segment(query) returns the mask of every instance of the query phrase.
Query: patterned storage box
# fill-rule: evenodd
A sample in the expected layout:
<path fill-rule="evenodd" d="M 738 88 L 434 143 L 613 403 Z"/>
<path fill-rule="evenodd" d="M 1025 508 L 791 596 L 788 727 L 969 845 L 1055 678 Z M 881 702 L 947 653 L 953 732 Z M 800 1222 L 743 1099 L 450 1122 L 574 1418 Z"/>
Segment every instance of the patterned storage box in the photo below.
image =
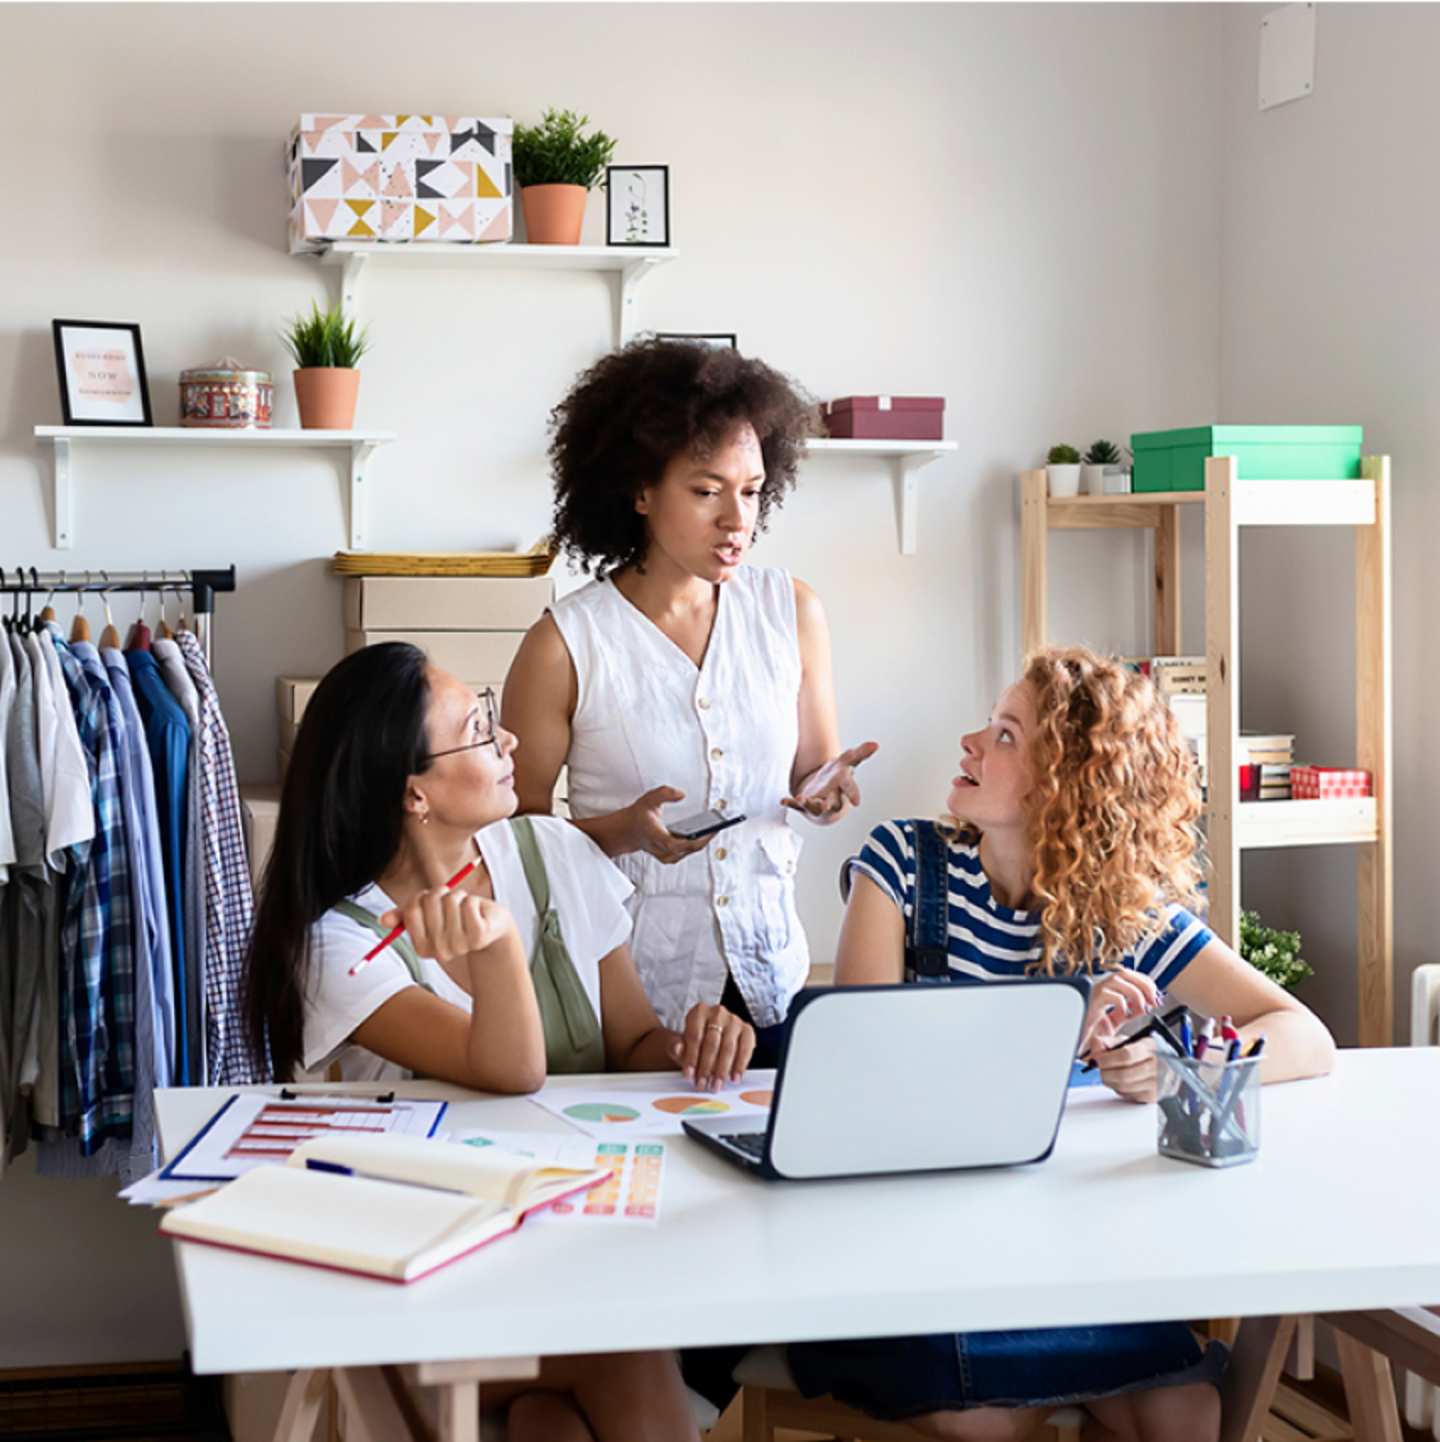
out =
<path fill-rule="evenodd" d="M 1292 795 L 1294 800 L 1359 798 L 1372 796 L 1371 775 L 1368 771 L 1296 764 L 1291 770 Z"/>
<path fill-rule="evenodd" d="M 287 145 L 286 166 L 290 190 L 290 252 L 322 250 L 325 242 L 340 239 L 392 241 L 503 242 L 512 238 L 511 119 L 437 115 L 303 114 Z"/>

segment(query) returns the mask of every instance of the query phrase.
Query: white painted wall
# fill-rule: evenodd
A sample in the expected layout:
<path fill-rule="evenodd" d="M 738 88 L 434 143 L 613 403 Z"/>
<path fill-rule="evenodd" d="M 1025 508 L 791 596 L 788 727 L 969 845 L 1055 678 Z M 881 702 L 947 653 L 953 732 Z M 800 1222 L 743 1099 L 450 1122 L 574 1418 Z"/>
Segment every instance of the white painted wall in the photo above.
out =
<path fill-rule="evenodd" d="M 1426 178 L 1440 107 L 1427 65 L 1440 43 L 1440 11 L 1433 6 L 1335 4 L 1319 6 L 1314 96 L 1264 113 L 1256 108 L 1259 7 L 1230 7 L 1224 20 L 1224 54 L 1220 418 L 1231 423 L 1364 423 L 1367 452 L 1393 456 L 1397 1035 L 1408 1036 L 1409 982 L 1414 965 L 1434 960 L 1440 897 L 1428 873 L 1439 837 L 1440 774 L 1428 721 L 1440 695 L 1435 671 L 1433 538 L 1440 524 L 1440 498 L 1425 458 L 1440 451 L 1440 412 L 1434 404 L 1434 378 L 1440 353 L 1440 297 L 1432 281 L 1440 196 Z M 1348 533 L 1276 532 L 1247 535 L 1242 544 L 1242 724 L 1297 732 L 1297 753 L 1322 764 L 1353 764 L 1353 547 Z M 1275 924 L 1300 927 L 1317 974 L 1302 993 L 1331 1021 L 1341 1042 L 1355 1042 L 1355 858 L 1346 851 L 1326 849 L 1247 856 L 1243 897 Z"/>
<path fill-rule="evenodd" d="M 898 556 L 888 479 L 857 461 L 815 460 L 755 560 L 788 567 L 816 587 L 831 615 L 843 735 L 884 747 L 862 773 L 868 817 L 935 812 L 944 797 L 961 730 L 981 718 L 1018 661 L 1016 474 L 1052 444 L 1206 419 L 1216 411 L 1220 237 L 1219 16 L 1211 6 L 883 5 L 410 5 L 0 6 L 0 69 L 14 205 L 0 244 L 0 563 L 99 568 L 237 563 L 242 590 L 220 602 L 217 670 L 244 780 L 273 775 L 273 675 L 320 672 L 341 654 L 339 590 L 325 559 L 344 543 L 340 468 L 324 457 L 98 456 L 79 474 L 76 549 L 50 551 L 46 457 L 30 427 L 59 419 L 48 325 L 54 315 L 142 322 L 158 424 L 174 423 L 176 372 L 228 352 L 278 373 L 277 425 L 294 421 L 278 327 L 326 289 L 315 263 L 286 255 L 280 145 L 299 112 L 327 107 L 515 114 L 532 120 L 547 103 L 577 107 L 621 139 L 618 160 L 672 165 L 674 241 L 684 254 L 641 291 L 642 324 L 666 330 L 727 330 L 821 396 L 870 391 L 944 393 L 959 454 L 923 474 L 920 554 Z M 547 523 L 544 418 L 576 373 L 608 345 L 609 293 L 594 276 L 397 271 L 370 276 L 365 300 L 376 348 L 365 367 L 360 421 L 402 434 L 374 466 L 373 544 L 435 549 L 531 540 Z M 32 1303 L 0 1331 L 0 1364 L 173 1354 L 178 1333 L 168 1261 L 92 1189 L 37 1181 L 24 1165 L 0 1184 L 0 1274 Z M 1138 536 L 1061 536 L 1052 545 L 1056 632 L 1128 650 L 1147 645 L 1148 580 Z M 829 956 L 837 928 L 836 867 L 865 829 L 860 819 L 814 837 L 802 863 L 801 906 L 817 957 Z M 89 1304 L 91 1288 L 49 1285 L 51 1252 L 84 1257 L 99 1288 L 111 1287 L 122 1255 L 147 1257 L 154 1280 L 123 1328 Z M 38 1221 L 74 1204 L 85 1225 Z M 603 238 L 597 198 L 585 238 Z"/>

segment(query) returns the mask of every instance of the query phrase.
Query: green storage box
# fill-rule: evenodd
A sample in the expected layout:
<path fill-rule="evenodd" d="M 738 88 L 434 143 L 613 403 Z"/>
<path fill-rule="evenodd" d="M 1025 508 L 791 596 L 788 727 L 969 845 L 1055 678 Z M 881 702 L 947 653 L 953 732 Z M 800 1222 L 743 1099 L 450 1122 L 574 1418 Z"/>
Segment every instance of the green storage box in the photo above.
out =
<path fill-rule="evenodd" d="M 1217 425 L 1133 434 L 1130 442 L 1134 454 L 1133 491 L 1138 492 L 1203 491 L 1206 459 L 1212 456 L 1236 456 L 1241 479 L 1358 479 L 1363 445 L 1363 426 L 1223 426 Z"/>

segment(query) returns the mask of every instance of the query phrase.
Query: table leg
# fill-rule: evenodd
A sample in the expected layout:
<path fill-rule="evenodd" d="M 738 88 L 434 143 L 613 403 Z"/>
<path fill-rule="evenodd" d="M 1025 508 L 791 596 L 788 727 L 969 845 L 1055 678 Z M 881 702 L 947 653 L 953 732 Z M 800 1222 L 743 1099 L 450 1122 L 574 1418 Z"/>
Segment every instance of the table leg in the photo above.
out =
<path fill-rule="evenodd" d="M 1269 1408 L 1296 1326 L 1296 1317 L 1271 1317 L 1246 1318 L 1241 1322 L 1221 1389 L 1222 1401 L 1221 1442 L 1255 1442 Z"/>
<path fill-rule="evenodd" d="M 274 1435 L 276 1442 L 313 1442 L 320 1415 L 329 1394 L 331 1374 L 328 1369 L 302 1369 L 293 1375 L 287 1388 Z"/>
<path fill-rule="evenodd" d="M 1357 1437 L 1367 1442 L 1401 1442 L 1402 1436 L 1390 1363 L 1386 1357 L 1338 1328 L 1333 1331 L 1339 1355 L 1351 1425 Z"/>

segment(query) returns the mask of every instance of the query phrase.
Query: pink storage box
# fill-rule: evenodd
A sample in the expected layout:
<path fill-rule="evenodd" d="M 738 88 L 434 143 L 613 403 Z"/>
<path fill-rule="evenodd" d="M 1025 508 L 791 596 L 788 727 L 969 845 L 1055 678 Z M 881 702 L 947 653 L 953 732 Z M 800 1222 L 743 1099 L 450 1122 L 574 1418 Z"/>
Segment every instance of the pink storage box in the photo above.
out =
<path fill-rule="evenodd" d="M 886 396 L 849 396 L 830 401 L 824 405 L 824 417 L 829 437 L 840 439 L 878 439 L 936 441 L 942 440 L 945 402 L 943 397 Z"/>
<path fill-rule="evenodd" d="M 1359 798 L 1372 796 L 1372 780 L 1369 771 L 1306 765 L 1295 765 L 1291 771 L 1292 797 L 1297 800 Z"/>

